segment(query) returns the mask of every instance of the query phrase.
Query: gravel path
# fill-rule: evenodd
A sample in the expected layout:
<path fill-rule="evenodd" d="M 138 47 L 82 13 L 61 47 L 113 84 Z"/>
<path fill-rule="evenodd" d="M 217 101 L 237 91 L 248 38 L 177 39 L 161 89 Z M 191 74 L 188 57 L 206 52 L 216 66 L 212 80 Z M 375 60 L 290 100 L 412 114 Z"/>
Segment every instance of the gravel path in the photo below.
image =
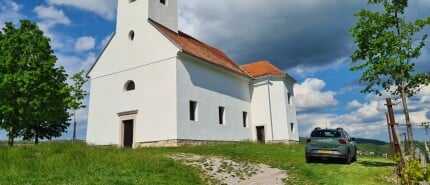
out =
<path fill-rule="evenodd" d="M 176 154 L 169 156 L 172 158 L 179 161 L 183 162 L 184 164 L 192 166 L 199 169 L 205 173 L 205 174 L 214 179 L 220 184 L 235 185 L 280 185 L 285 184 L 284 180 L 288 177 L 286 173 L 282 170 L 270 167 L 270 166 L 263 164 L 240 163 L 230 160 L 219 157 L 209 157 L 192 154 Z"/>

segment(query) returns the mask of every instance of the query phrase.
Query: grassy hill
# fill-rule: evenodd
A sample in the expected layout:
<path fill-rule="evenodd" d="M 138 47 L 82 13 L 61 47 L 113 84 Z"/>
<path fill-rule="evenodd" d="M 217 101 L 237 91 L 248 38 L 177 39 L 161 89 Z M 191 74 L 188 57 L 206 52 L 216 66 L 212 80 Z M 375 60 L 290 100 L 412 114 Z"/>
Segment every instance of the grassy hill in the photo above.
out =
<path fill-rule="evenodd" d="M 164 148 L 143 148 L 134 150 L 120 149 L 113 147 L 96 147 L 88 146 L 83 143 L 74 144 L 66 143 L 45 143 L 38 146 L 24 145 L 11 148 L 4 145 L 0 146 L 0 184 L 114 184 L 207 184 L 206 178 L 198 170 L 175 161 L 165 156 L 175 153 L 191 153 L 209 156 L 223 156 L 241 162 L 262 163 L 285 170 L 289 175 L 288 184 L 368 184 L 391 184 L 386 178 L 392 177 L 394 166 L 392 161 L 379 158 L 373 158 L 359 157 L 357 162 L 350 165 L 317 163 L 307 164 L 304 159 L 304 145 L 294 145 L 246 143 L 214 144 L 192 147 Z"/>
<path fill-rule="evenodd" d="M 359 144 L 365 144 L 380 145 L 388 145 L 388 143 L 383 141 L 371 139 L 357 138 L 356 139 L 356 143 Z"/>

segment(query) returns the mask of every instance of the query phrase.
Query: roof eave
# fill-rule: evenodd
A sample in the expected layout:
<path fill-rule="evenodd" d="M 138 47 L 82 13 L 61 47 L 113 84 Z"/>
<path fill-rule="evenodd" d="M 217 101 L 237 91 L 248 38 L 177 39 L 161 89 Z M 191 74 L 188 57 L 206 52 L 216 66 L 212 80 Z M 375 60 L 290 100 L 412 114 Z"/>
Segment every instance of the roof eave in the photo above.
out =
<path fill-rule="evenodd" d="M 261 80 L 261 79 L 274 77 L 285 78 L 290 81 L 294 83 L 297 83 L 297 80 L 296 80 L 292 77 L 289 75 L 285 73 L 284 75 L 270 74 L 263 75 L 261 76 L 253 77 L 254 80 Z"/>
<path fill-rule="evenodd" d="M 101 57 L 104 53 L 107 48 L 110 44 L 116 34 L 116 32 L 113 32 L 112 36 L 110 38 L 99 55 L 94 63 L 91 67 L 86 74 L 86 77 L 89 78 L 90 78 L 90 75 L 89 75 L 95 66 L 98 62 Z"/>
<path fill-rule="evenodd" d="M 149 20 L 147 20 L 149 24 L 151 24 L 154 28 L 158 30 L 158 32 L 159 32 L 173 44 L 181 51 L 184 49 L 179 45 L 165 33 L 164 32 L 163 30 L 162 30 L 157 26 L 155 21 L 149 18 L 147 19 Z M 175 33 L 177 34 L 176 31 Z M 167 27 L 166 29 L 168 29 Z"/>
<path fill-rule="evenodd" d="M 182 55 L 196 59 L 200 60 L 212 66 L 218 67 L 228 71 L 245 78 L 251 80 L 254 78 L 246 73 L 242 73 L 232 70 L 231 69 L 221 65 L 219 65 L 215 63 L 209 61 L 200 57 L 196 56 L 193 54 L 184 50 L 181 50 L 178 54 L 178 55 Z"/>

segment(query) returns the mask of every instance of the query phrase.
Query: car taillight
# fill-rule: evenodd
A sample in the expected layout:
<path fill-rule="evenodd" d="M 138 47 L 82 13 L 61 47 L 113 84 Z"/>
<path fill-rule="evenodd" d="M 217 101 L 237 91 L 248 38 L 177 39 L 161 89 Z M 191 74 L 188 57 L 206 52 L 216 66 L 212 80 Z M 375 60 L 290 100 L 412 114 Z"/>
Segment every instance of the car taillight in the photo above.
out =
<path fill-rule="evenodd" d="M 343 144 L 347 144 L 347 140 L 343 139 L 339 139 L 339 143 Z"/>
<path fill-rule="evenodd" d="M 306 141 L 306 143 L 310 143 L 311 141 L 311 139 L 309 137 Z"/>

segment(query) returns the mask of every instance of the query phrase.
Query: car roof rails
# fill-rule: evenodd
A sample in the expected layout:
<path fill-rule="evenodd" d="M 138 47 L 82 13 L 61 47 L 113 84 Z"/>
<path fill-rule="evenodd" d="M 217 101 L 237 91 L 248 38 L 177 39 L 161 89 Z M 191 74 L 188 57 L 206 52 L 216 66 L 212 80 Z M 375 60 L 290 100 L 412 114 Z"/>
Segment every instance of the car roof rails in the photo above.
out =
<path fill-rule="evenodd" d="M 337 128 L 335 129 L 337 130 L 342 130 L 344 129 L 339 127 Z"/>

